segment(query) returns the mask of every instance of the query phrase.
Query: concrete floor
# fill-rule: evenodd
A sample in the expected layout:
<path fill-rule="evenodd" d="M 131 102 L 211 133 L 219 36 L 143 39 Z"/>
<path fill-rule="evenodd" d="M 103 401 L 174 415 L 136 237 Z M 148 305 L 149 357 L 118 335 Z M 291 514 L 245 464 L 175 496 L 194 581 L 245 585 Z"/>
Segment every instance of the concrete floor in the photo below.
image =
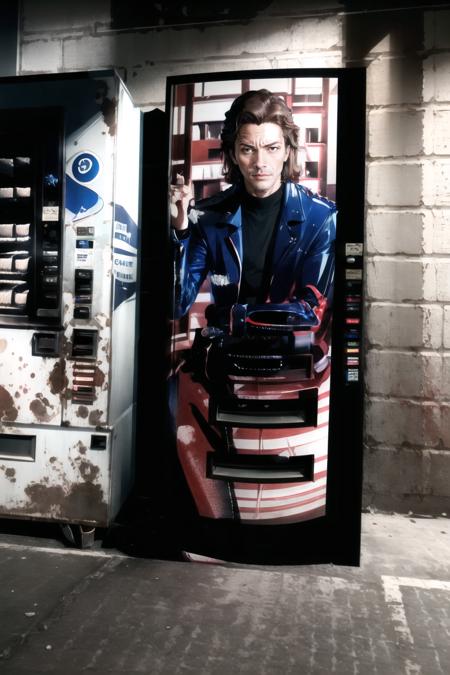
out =
<path fill-rule="evenodd" d="M 0 672 L 6 675 L 46 673 L 65 675 L 120 673 L 220 675 L 247 673 L 252 675 L 307 674 L 449 675 L 450 671 L 450 519 L 421 518 L 395 515 L 363 514 L 362 564 L 360 568 L 325 565 L 290 567 L 273 567 L 188 563 L 129 557 L 117 551 L 97 548 L 87 552 L 65 548 L 50 529 L 38 538 L 4 531 L 0 536 Z"/>

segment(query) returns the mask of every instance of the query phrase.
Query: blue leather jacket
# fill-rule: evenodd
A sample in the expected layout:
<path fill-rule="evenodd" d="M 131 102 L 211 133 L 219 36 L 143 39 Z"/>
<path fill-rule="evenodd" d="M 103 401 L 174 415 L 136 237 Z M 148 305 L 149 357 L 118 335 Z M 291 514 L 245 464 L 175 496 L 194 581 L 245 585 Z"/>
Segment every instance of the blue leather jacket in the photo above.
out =
<path fill-rule="evenodd" d="M 173 233 L 177 269 L 175 314 L 179 317 L 185 314 L 193 303 L 206 276 L 210 275 L 211 289 L 215 305 L 228 311 L 238 300 L 242 271 L 242 224 L 240 198 L 242 188 L 235 186 L 197 204 L 189 213 L 189 235 L 180 239 Z M 272 303 L 295 302 L 311 298 L 306 287 L 310 284 L 331 301 L 334 270 L 334 246 L 336 226 L 336 209 L 334 203 L 312 193 L 301 185 L 286 181 L 273 252 L 271 281 L 267 300 Z"/>

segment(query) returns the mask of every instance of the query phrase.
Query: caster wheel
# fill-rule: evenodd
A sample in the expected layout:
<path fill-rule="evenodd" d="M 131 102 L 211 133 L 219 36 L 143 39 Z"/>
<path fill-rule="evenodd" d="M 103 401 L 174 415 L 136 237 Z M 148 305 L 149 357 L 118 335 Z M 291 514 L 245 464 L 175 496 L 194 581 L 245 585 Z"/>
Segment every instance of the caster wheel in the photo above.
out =
<path fill-rule="evenodd" d="M 93 546 L 95 538 L 95 527 L 65 523 L 59 525 L 64 538 L 68 543 L 77 548 L 84 549 L 90 548 Z"/>

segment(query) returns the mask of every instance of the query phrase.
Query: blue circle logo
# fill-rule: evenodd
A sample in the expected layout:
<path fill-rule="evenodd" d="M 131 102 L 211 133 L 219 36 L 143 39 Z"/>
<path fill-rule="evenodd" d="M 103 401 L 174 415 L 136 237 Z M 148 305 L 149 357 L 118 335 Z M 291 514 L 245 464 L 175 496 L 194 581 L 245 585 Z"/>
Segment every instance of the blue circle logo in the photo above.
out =
<path fill-rule="evenodd" d="M 74 178 L 80 182 L 85 183 L 92 181 L 98 174 L 100 167 L 98 159 L 91 153 L 84 152 L 78 155 L 74 160 L 72 164 L 72 170 Z"/>

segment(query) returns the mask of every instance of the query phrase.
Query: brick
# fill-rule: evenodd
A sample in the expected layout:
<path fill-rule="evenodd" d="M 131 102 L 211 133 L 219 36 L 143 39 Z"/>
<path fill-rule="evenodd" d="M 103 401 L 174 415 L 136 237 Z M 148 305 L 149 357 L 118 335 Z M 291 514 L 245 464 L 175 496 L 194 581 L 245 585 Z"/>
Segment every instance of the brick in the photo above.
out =
<path fill-rule="evenodd" d="M 450 254 L 450 228 L 448 224 L 450 221 L 450 210 L 446 209 L 434 209 L 426 212 L 424 223 L 425 223 L 424 232 L 424 249 L 426 253 Z"/>
<path fill-rule="evenodd" d="M 450 306 L 446 306 L 444 309 L 444 330 L 443 345 L 445 349 L 450 349 Z"/>
<path fill-rule="evenodd" d="M 367 105 L 381 105 L 415 103 L 420 103 L 422 98 L 422 62 L 419 57 L 411 56 L 403 58 L 388 58 L 381 55 L 369 65 L 367 72 Z"/>
<path fill-rule="evenodd" d="M 55 0 L 23 0 L 22 5 L 23 27 L 23 33 L 46 34 L 52 31 L 65 32 L 72 34 L 75 29 L 89 27 L 99 22 L 109 24 L 111 19 L 110 0 L 79 0 L 75 3 L 71 2 L 55 2 Z"/>
<path fill-rule="evenodd" d="M 368 253 L 389 254 L 402 253 L 408 255 L 421 255 L 424 251 L 423 232 L 427 216 L 425 212 L 391 211 L 375 212 L 369 210 L 367 216 L 367 249 Z"/>
<path fill-rule="evenodd" d="M 397 352 L 369 350 L 366 356 L 366 385 L 370 394 L 377 395 L 408 397 L 420 397 L 435 400 L 440 397 L 443 389 L 443 362 L 440 355 L 426 352 Z"/>
<path fill-rule="evenodd" d="M 419 260 L 395 260 L 376 257 L 368 260 L 366 267 L 367 291 L 369 298 L 380 300 L 389 300 L 395 302 L 420 300 L 424 298 L 424 263 Z M 427 299 L 436 299 L 432 297 Z"/>
<path fill-rule="evenodd" d="M 100 36 L 95 37 L 76 37 L 64 40 L 63 61 L 63 67 L 65 71 L 92 69 L 93 68 L 110 68 L 116 66 L 123 65 L 119 55 L 115 49 L 114 41 Z"/>
<path fill-rule="evenodd" d="M 399 449 L 383 448 L 370 448 L 365 452 L 364 463 L 364 487 L 365 491 L 390 495 L 409 494 L 424 494 L 430 491 L 426 479 L 430 456 L 422 451 L 403 448 Z"/>
<path fill-rule="evenodd" d="M 449 506 L 450 504 L 450 451 L 430 451 L 429 481 L 430 491 L 433 495 L 440 496 L 446 496 L 449 500 Z"/>
<path fill-rule="evenodd" d="M 440 102 L 448 102 L 450 99 L 450 52 L 434 54 L 424 60 L 423 77 L 423 98 L 425 102 L 433 101 Z"/>
<path fill-rule="evenodd" d="M 422 139 L 423 113 L 416 111 L 399 111 L 377 110 L 370 112 L 368 119 L 368 147 L 369 155 L 373 157 L 388 157 L 413 156 L 421 153 L 423 144 Z"/>
<path fill-rule="evenodd" d="M 442 381 L 441 394 L 446 400 L 450 400 L 450 354 L 444 354 L 442 358 Z"/>
<path fill-rule="evenodd" d="M 437 300 L 439 301 L 450 302 L 450 261 L 446 261 L 444 262 L 440 261 L 435 263 L 436 278 L 437 292 Z"/>
<path fill-rule="evenodd" d="M 450 206 L 450 159 L 441 159 L 433 161 L 425 161 L 423 167 L 423 201 L 425 205 L 434 206 Z"/>
<path fill-rule="evenodd" d="M 424 148 L 425 154 L 450 155 L 450 140 L 449 136 L 450 120 L 450 107 L 436 109 L 426 110 L 425 114 L 423 134 L 424 134 Z"/>
<path fill-rule="evenodd" d="M 62 42 L 58 39 L 53 40 L 42 40 L 24 43 L 22 46 L 20 54 L 20 74 L 33 73 L 52 72 L 59 71 L 62 67 Z"/>
<path fill-rule="evenodd" d="M 445 448 L 450 449 L 450 404 L 441 404 L 441 415 L 442 419 L 441 423 L 441 427 L 442 443 Z M 449 483 L 450 486 L 450 480 Z"/>
<path fill-rule="evenodd" d="M 370 439 L 369 443 L 380 443 L 388 446 L 406 444 L 414 446 L 427 447 L 438 445 L 440 438 L 440 429 L 441 413 L 439 405 L 414 401 L 390 399 L 372 399 L 366 403 L 366 434 Z"/>
<path fill-rule="evenodd" d="M 368 168 L 367 199 L 369 205 L 376 206 L 417 206 L 421 205 L 422 167 L 419 163 L 409 164 L 404 164 L 378 163 L 370 163 Z"/>
<path fill-rule="evenodd" d="M 424 43 L 425 49 L 447 49 L 449 45 L 448 37 L 450 33 L 450 11 L 446 10 L 438 10 L 436 11 L 428 11 L 424 13 Z"/>
<path fill-rule="evenodd" d="M 431 305 L 420 306 L 373 303 L 367 310 L 367 337 L 370 344 L 382 347 L 421 347 L 437 349 L 442 345 L 442 307 Z"/>

